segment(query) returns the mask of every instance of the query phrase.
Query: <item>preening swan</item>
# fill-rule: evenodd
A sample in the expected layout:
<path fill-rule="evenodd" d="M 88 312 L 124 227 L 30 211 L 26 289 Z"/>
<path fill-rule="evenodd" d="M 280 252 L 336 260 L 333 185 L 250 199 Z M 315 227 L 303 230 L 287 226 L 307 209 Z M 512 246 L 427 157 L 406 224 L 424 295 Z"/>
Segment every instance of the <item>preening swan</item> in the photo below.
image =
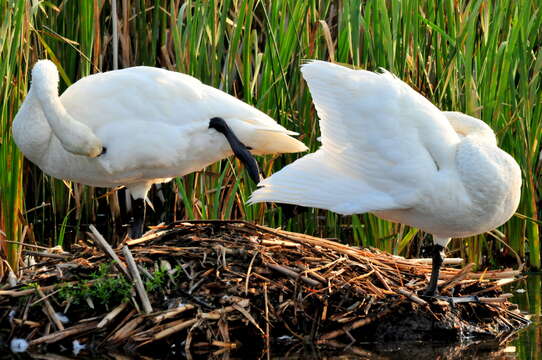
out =
<path fill-rule="evenodd" d="M 96 74 L 81 79 L 72 85 L 59 98 L 58 91 L 59 76 L 55 65 L 47 60 L 41 60 L 33 67 L 31 87 L 13 122 L 13 135 L 16 143 L 25 156 L 49 175 L 93 186 L 108 187 L 126 185 L 140 209 L 132 235 L 140 236 L 142 228 L 144 200 L 152 184 L 166 182 L 177 176 L 181 176 L 203 168 L 234 153 L 246 164 L 253 180 L 259 181 L 257 165 L 251 154 L 287 153 L 307 150 L 303 143 L 289 136 L 297 133 L 287 130 L 265 114 L 243 102 L 188 75 L 151 67 L 136 67 Z"/>
<path fill-rule="evenodd" d="M 444 249 L 452 237 L 465 237 L 482 233 L 502 225 L 513 215 L 519 204 L 521 183 L 521 171 L 516 161 L 497 146 L 496 138 L 491 128 L 479 119 L 457 112 L 442 112 L 425 98 L 389 72 L 377 73 L 361 70 L 352 70 L 342 66 L 321 61 L 312 61 L 301 68 L 311 92 L 320 121 L 322 145 L 318 151 L 305 156 L 282 169 L 260 183 L 261 187 L 252 194 L 250 203 L 267 201 L 293 204 L 326 209 L 345 215 L 370 212 L 384 219 L 417 227 L 433 235 L 434 248 L 431 279 L 424 293 L 427 297 L 436 295 L 438 277 L 444 254 Z"/>

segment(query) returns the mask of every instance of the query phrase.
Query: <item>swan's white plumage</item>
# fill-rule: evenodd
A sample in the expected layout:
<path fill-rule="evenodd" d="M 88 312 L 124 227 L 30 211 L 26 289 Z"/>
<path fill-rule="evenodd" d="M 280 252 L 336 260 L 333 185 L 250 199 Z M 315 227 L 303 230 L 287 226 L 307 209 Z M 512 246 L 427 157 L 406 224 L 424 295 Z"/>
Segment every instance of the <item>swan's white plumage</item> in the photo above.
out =
<path fill-rule="evenodd" d="M 343 214 L 371 212 L 385 219 L 415 226 L 433 234 L 443 244 L 451 237 L 462 237 L 485 232 L 502 224 L 512 216 L 519 204 L 521 181 L 521 171 L 512 157 L 497 147 L 494 132 L 482 121 L 458 112 L 442 112 L 422 96 L 389 72 L 379 74 L 361 70 L 354 70 L 322 61 L 312 61 L 302 67 L 302 72 L 309 86 L 320 121 L 322 147 L 318 150 L 296 161 L 261 182 L 262 187 L 252 194 L 250 203 L 267 201 L 280 202 L 327 209 Z"/>
<path fill-rule="evenodd" d="M 350 214 L 394 208 L 401 208 L 401 205 L 388 194 L 373 187 L 366 181 L 360 181 L 350 169 L 344 169 L 325 151 L 320 150 L 295 161 L 295 166 L 290 165 L 261 182 L 262 187 L 253 193 L 250 202 L 267 201 L 295 204 L 311 207 L 328 209 L 341 214 Z"/>
<path fill-rule="evenodd" d="M 40 61 L 34 67 L 32 73 L 32 78 L 36 79 L 33 92 L 39 100 L 39 106 L 46 115 L 47 113 L 48 123 L 54 133 L 63 134 L 69 134 L 69 136 L 60 137 L 59 139 L 65 149 L 70 152 L 76 155 L 85 155 L 91 157 L 96 157 L 102 152 L 102 145 L 100 141 L 93 133 L 87 124 L 74 120 L 62 105 L 58 95 L 58 87 L 59 77 L 55 65 L 48 61 Z M 50 134 L 50 131 L 46 132 Z"/>
<path fill-rule="evenodd" d="M 150 186 L 200 169 L 233 153 L 223 134 L 208 128 L 210 118 L 222 117 L 239 139 L 256 154 L 305 151 L 307 147 L 289 135 L 297 134 L 287 130 L 265 114 L 243 102 L 188 75 L 150 67 L 137 67 L 91 75 L 76 82 L 58 98 L 58 73 L 54 63 L 42 59 L 34 66 L 31 88 L 14 121 L 13 132 L 15 141 L 24 154 L 45 172 L 55 177 L 91 185 L 107 187 L 126 185 L 136 199 L 144 197 Z M 100 156 L 103 146 L 108 150 Z"/>

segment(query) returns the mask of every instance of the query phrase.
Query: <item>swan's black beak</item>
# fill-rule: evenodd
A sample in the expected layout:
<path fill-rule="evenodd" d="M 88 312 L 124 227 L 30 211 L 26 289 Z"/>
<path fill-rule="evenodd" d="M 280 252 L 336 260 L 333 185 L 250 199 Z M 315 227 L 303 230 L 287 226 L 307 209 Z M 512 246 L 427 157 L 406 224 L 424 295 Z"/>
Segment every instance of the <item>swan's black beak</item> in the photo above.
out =
<path fill-rule="evenodd" d="M 212 128 L 221 133 L 225 136 L 236 157 L 244 164 L 252 180 L 257 184 L 260 182 L 260 173 L 258 163 L 250 152 L 248 147 L 247 147 L 240 141 L 227 124 L 223 118 L 215 117 L 209 121 L 209 128 Z"/>
<path fill-rule="evenodd" d="M 102 150 L 100 154 L 99 153 L 98 157 L 106 154 L 107 152 L 107 148 L 104 146 L 102 146 Z"/>

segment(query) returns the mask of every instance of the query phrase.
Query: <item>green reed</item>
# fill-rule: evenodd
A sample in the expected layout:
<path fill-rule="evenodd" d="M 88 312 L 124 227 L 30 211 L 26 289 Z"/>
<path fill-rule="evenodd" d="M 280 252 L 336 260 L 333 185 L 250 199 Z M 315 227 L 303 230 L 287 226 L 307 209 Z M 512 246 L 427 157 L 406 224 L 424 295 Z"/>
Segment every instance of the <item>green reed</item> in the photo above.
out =
<path fill-rule="evenodd" d="M 313 151 L 318 148 L 319 127 L 308 89 L 301 76 L 299 66 L 306 59 L 332 60 L 372 70 L 382 67 L 392 71 L 444 110 L 458 110 L 482 118 L 495 130 L 501 146 L 516 158 L 523 171 L 524 186 L 519 211 L 522 217 L 515 217 L 501 228 L 505 241 L 534 269 L 540 269 L 539 206 L 541 178 L 538 157 L 542 135 L 542 104 L 540 92 L 542 61 L 541 8 L 537 1 L 442 0 L 434 2 L 414 0 L 392 1 L 377 0 L 336 2 L 329 0 L 294 1 L 226 0 L 127 0 L 118 2 L 119 68 L 145 64 L 188 73 L 259 108 L 288 128 L 301 133 L 300 138 Z M 41 243 L 53 245 L 64 239 L 73 241 L 81 224 L 93 223 L 105 208 L 109 220 L 118 222 L 119 211 L 114 194 L 45 177 L 34 165 L 23 165 L 10 136 L 10 124 L 27 89 L 29 67 L 39 58 L 51 58 L 61 67 L 62 89 L 89 73 L 112 70 L 112 15 L 109 1 L 65 1 L 56 6 L 49 1 L 32 8 L 24 1 L 0 0 L 0 14 L 4 14 L 0 35 L 1 64 L 2 96 L 0 126 L 2 137 L 0 153 L 1 228 L 8 239 L 21 240 L 23 209 L 30 210 L 24 219 L 32 224 L 31 232 Z M 422 240 L 429 242 L 429 238 L 415 229 L 386 222 L 367 214 L 343 217 L 315 208 L 284 223 L 281 209 L 269 204 L 246 206 L 245 202 L 255 188 L 236 159 L 228 159 L 162 186 L 166 202 L 154 206 L 169 219 L 239 218 L 366 246 L 374 246 L 403 255 L 417 255 Z M 507 256 L 507 247 L 489 236 L 478 236 L 465 241 L 454 240 L 450 252 L 480 263 L 484 254 L 498 264 L 497 255 Z M 261 157 L 260 165 L 267 176 L 304 154 Z M 4 244 L 3 251 L 14 264 L 19 248 Z M 151 214 L 150 218 L 158 222 L 158 214 Z"/>
<path fill-rule="evenodd" d="M 20 65 L 24 56 L 28 55 L 29 49 L 28 45 L 23 42 L 26 34 L 24 15 L 28 10 L 25 1 L 21 0 L 16 2 L 0 2 L 0 14 L 2 14 L 0 32 L 0 81 L 1 85 L 0 92 L 0 225 L 0 250 L 3 257 L 15 272 L 18 268 L 21 249 L 19 245 L 2 241 L 6 240 L 17 241 L 20 237 L 22 226 L 23 193 L 22 188 L 22 157 L 19 153 L 12 139 L 11 132 L 11 121 L 23 97 L 26 93 L 26 86 L 28 69 Z M 0 277 L 7 269 L 3 261 L 0 265 Z"/>

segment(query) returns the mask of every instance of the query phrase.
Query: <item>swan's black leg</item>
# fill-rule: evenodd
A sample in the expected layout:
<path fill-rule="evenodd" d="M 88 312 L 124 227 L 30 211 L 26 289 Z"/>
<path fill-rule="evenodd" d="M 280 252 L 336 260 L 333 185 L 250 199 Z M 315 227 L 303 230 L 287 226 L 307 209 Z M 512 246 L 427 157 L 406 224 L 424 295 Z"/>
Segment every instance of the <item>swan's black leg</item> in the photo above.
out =
<path fill-rule="evenodd" d="M 236 157 L 243 163 L 247 170 L 252 180 L 257 184 L 260 180 L 260 176 L 259 167 L 257 162 L 246 146 L 240 141 L 227 124 L 224 119 L 217 117 L 210 119 L 209 128 L 212 128 L 223 134 L 226 138 L 228 142 Z"/>
<path fill-rule="evenodd" d="M 444 249 L 446 248 L 441 245 L 435 244 L 433 246 L 432 267 L 432 271 L 430 280 L 428 285 L 422 294 L 424 297 L 447 301 L 452 307 L 456 304 L 460 303 L 479 302 L 479 298 L 476 296 L 460 296 L 456 297 L 452 296 L 444 296 L 438 295 L 438 289 L 437 285 L 439 278 L 440 269 L 442 264 L 444 260 Z"/>
<path fill-rule="evenodd" d="M 133 220 L 131 224 L 130 236 L 133 240 L 141 237 L 143 233 L 145 214 L 145 203 L 144 199 L 132 199 L 132 208 Z"/>
<path fill-rule="evenodd" d="M 308 211 L 309 208 L 302 206 L 283 203 L 280 203 L 276 205 L 281 208 L 282 212 L 282 222 L 283 224 L 287 224 L 289 220 L 293 218 L 298 215 Z"/>
<path fill-rule="evenodd" d="M 433 245 L 432 266 L 432 271 L 430 281 L 423 293 L 424 296 L 429 297 L 435 297 L 438 293 L 437 284 L 439 277 L 440 269 L 444 259 L 444 247 L 440 245 L 436 244 Z"/>

